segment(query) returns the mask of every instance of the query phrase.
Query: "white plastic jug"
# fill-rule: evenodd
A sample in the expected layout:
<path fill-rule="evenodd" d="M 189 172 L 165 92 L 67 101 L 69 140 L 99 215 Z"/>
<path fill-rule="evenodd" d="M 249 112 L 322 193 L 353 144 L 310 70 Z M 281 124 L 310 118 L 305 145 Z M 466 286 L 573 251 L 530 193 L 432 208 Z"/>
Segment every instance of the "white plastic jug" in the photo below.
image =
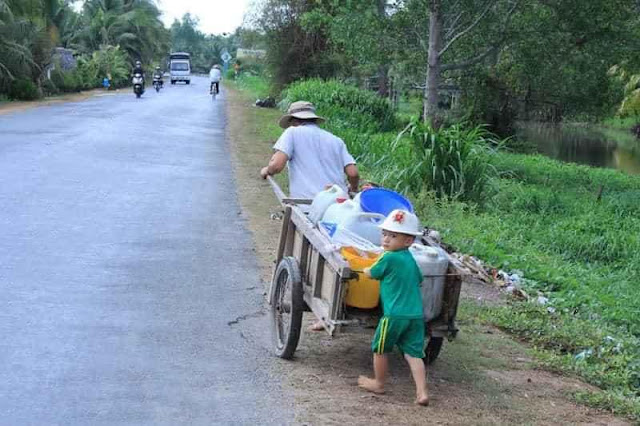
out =
<path fill-rule="evenodd" d="M 343 188 L 335 184 L 333 186 L 320 192 L 315 196 L 309 209 L 308 218 L 315 224 L 322 218 L 329 206 L 336 203 L 338 198 L 349 199 L 348 195 Z"/>
<path fill-rule="evenodd" d="M 447 254 L 443 249 L 426 246 L 415 243 L 409 249 L 421 270 L 423 275 L 421 290 L 423 305 L 423 309 L 425 321 L 429 321 L 440 315 L 442 307 L 442 300 L 444 292 L 445 277 L 444 276 L 447 272 L 449 262 Z"/>
<path fill-rule="evenodd" d="M 341 225 L 346 219 L 356 214 L 361 212 L 360 206 L 351 200 L 349 199 L 342 201 L 342 199 L 338 199 L 338 202 L 330 205 L 326 210 L 323 216 L 322 220 L 323 222 L 332 223 L 337 225 Z"/>
<path fill-rule="evenodd" d="M 376 213 L 372 213 L 356 212 L 344 219 L 342 223 L 338 225 L 340 228 L 344 228 L 369 241 L 377 246 L 381 246 L 382 231 L 379 227 L 385 219 L 384 215 Z"/>

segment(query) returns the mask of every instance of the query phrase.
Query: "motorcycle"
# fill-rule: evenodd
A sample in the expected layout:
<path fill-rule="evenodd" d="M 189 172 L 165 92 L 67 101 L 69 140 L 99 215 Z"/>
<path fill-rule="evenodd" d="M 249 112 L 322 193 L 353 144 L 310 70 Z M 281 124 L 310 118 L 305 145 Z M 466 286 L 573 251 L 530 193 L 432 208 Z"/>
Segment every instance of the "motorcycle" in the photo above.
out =
<path fill-rule="evenodd" d="M 140 98 L 144 91 L 143 87 L 144 79 L 141 73 L 135 73 L 132 79 L 133 86 L 133 90 L 137 98 Z"/>
<path fill-rule="evenodd" d="M 161 78 L 159 77 L 154 77 L 153 80 L 153 86 L 155 89 L 158 93 L 163 86 L 163 82 Z"/>

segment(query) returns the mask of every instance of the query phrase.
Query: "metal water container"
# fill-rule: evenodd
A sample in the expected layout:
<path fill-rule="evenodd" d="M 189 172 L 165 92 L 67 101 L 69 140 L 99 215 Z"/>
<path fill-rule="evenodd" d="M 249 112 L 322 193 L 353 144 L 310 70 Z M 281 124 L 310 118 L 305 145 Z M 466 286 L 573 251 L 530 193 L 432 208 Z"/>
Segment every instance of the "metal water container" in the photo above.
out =
<path fill-rule="evenodd" d="M 445 276 L 449 265 L 447 253 L 442 249 L 415 243 L 409 249 L 421 270 L 423 275 L 421 290 L 423 305 L 423 309 L 425 321 L 429 321 L 437 317 L 441 312 L 445 281 Z"/>

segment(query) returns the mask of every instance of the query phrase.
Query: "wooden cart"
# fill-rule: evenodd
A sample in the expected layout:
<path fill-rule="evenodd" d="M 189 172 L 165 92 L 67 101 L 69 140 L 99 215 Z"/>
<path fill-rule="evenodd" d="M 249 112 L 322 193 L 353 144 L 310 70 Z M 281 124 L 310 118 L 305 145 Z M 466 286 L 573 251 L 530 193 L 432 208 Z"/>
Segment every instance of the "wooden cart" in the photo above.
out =
<path fill-rule="evenodd" d="M 310 204 L 310 200 L 293 199 L 286 197 L 275 181 L 269 178 L 277 197 L 285 209 L 276 259 L 276 267 L 268 295 L 270 307 L 275 352 L 280 358 L 291 359 L 297 347 L 302 327 L 303 312 L 310 311 L 322 322 L 330 336 L 339 331 L 343 325 L 375 324 L 380 314 L 379 310 L 361 310 L 348 307 L 344 302 L 349 280 L 357 273 L 351 270 L 348 263 L 333 246 L 328 235 L 322 228 L 315 227 L 305 214 L 303 207 Z M 431 363 L 437 358 L 445 338 L 452 340 L 458 331 L 455 322 L 461 285 L 461 279 L 455 260 L 451 259 L 446 278 L 440 315 L 426 324 L 425 363 Z M 431 245 L 436 244 L 427 238 L 422 238 L 424 244 Z"/>

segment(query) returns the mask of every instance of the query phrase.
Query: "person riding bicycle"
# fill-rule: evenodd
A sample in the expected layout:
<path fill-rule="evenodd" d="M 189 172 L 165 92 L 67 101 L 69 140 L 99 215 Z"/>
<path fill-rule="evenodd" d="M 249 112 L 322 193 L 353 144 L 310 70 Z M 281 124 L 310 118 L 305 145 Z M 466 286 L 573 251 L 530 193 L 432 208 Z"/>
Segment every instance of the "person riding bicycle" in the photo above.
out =
<path fill-rule="evenodd" d="M 159 81 L 161 87 L 163 87 L 163 74 L 159 66 L 156 66 L 153 76 L 153 79 Z"/>
<path fill-rule="evenodd" d="M 215 90 L 215 94 L 219 94 L 219 83 L 222 78 L 222 73 L 219 65 L 216 64 L 212 66 L 212 67 L 209 74 L 210 80 L 210 94 L 214 93 L 213 90 Z"/>

